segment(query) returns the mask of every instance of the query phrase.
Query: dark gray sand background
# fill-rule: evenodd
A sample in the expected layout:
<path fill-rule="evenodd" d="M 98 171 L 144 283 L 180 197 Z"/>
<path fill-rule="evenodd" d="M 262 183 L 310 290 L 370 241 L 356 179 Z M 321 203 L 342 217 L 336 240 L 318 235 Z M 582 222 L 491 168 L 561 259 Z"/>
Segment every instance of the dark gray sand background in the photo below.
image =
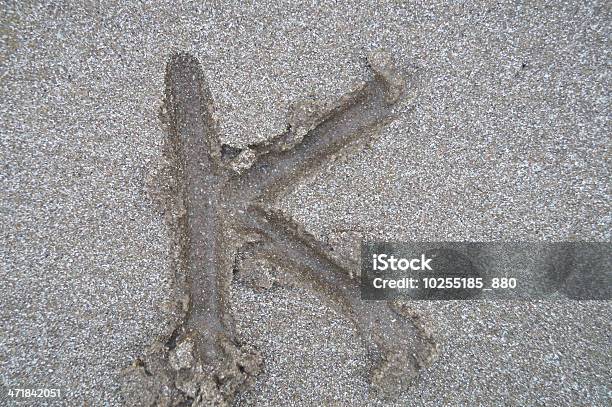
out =
<path fill-rule="evenodd" d="M 410 80 L 408 96 L 395 108 L 398 116 L 371 145 L 321 169 L 314 178 L 302 181 L 283 203 L 283 209 L 318 237 L 337 243 L 359 236 L 389 240 L 610 240 L 610 6 L 604 2 L 505 4 L 385 3 L 303 6 L 288 2 L 261 2 L 255 7 L 187 5 L 175 2 L 146 4 L 121 2 L 82 6 L 58 2 L 30 5 L 25 2 L 4 2 L 1 7 L 1 192 L 0 384 L 61 387 L 69 391 L 68 405 L 119 405 L 120 371 L 142 353 L 166 326 L 169 312 L 171 271 L 168 256 L 168 230 L 148 195 L 147 180 L 157 167 L 165 134 L 158 119 L 166 63 L 172 51 L 185 50 L 199 58 L 213 94 L 222 141 L 240 146 L 272 137 L 284 130 L 289 103 L 311 96 L 336 98 L 369 75 L 364 58 L 372 49 L 389 49 Z M 441 339 L 441 356 L 396 403 L 403 405 L 567 405 L 602 406 L 611 404 L 610 302 L 551 301 L 547 302 L 420 302 L 412 305 L 431 321 Z M 365 356 L 353 326 L 332 305 L 307 290 L 280 286 L 261 293 L 236 285 L 232 298 L 239 335 L 262 349 L 267 371 L 236 401 L 241 405 L 364 405 L 378 401 L 369 399 Z"/>

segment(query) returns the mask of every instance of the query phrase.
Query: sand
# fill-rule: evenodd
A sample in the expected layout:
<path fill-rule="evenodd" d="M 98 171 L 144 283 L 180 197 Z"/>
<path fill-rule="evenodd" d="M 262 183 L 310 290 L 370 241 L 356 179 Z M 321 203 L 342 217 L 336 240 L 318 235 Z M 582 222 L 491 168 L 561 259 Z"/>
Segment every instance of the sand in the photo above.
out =
<path fill-rule="evenodd" d="M 66 390 L 65 405 L 121 405 L 121 373 L 166 330 L 172 315 L 172 274 L 168 228 L 150 196 L 147 180 L 160 164 L 165 131 L 157 115 L 163 99 L 165 66 L 172 52 L 186 50 L 200 60 L 213 97 L 221 141 L 239 147 L 283 133 L 290 105 L 304 98 L 337 99 L 370 74 L 364 60 L 370 51 L 384 47 L 392 53 L 407 79 L 408 94 L 395 106 L 395 117 L 375 140 L 298 183 L 279 207 L 319 239 L 335 242 L 361 236 L 385 240 L 610 241 L 609 61 L 610 9 L 604 2 L 566 5 L 553 2 L 524 5 L 417 3 L 401 6 L 391 2 L 309 6 L 283 2 L 263 2 L 248 8 L 225 4 L 214 8 L 174 2 L 147 4 L 113 1 L 92 7 L 19 3 L 3 6 L 0 137 L 2 232 L 0 372 L 1 386 L 59 387 Z M 556 301 L 552 302 L 418 302 L 410 305 L 430 320 L 440 338 L 440 357 L 396 403 L 403 405 L 608 405 L 610 401 L 610 303 Z M 238 405 L 358 405 L 391 403 L 372 396 L 367 377 L 368 361 L 353 325 L 332 304 L 306 289 L 284 284 L 262 293 L 235 283 L 231 300 L 239 336 L 259 347 L 266 361 L 264 373 L 235 401 Z"/>

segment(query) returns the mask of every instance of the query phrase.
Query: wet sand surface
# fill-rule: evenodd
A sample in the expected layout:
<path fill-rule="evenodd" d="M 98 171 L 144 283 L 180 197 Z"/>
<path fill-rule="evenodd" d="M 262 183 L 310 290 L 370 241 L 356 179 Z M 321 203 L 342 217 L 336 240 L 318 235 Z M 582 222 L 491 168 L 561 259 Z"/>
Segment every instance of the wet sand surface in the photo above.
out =
<path fill-rule="evenodd" d="M 610 240 L 609 87 L 610 9 L 603 2 L 565 6 L 552 2 L 520 7 L 473 3 L 449 7 L 442 3 L 322 5 L 315 8 L 278 3 L 246 8 L 224 6 L 214 9 L 171 2 L 145 5 L 116 2 L 90 8 L 19 3 L 3 9 L 2 107 L 0 140 L 2 231 L 0 377 L 2 386 L 31 385 L 66 389 L 66 404 L 121 405 L 122 372 L 175 322 L 175 292 L 170 243 L 171 233 L 150 193 L 150 179 L 160 164 L 166 131 L 158 116 L 163 101 L 165 68 L 172 52 L 187 51 L 199 60 L 211 92 L 221 141 L 237 148 L 272 138 L 286 130 L 290 104 L 306 98 L 337 100 L 371 75 L 365 56 L 382 47 L 392 53 L 407 80 L 407 92 L 394 107 L 394 117 L 373 140 L 303 178 L 278 206 L 316 238 L 339 246 L 357 237 L 385 240 L 446 240 L 517 241 Z M 606 302 L 417 302 L 409 305 L 430 321 L 441 345 L 438 360 L 422 372 L 411 388 L 394 400 L 384 400 L 372 394 L 368 376 L 370 363 L 355 325 L 328 298 L 276 270 L 268 278 L 278 282 L 258 289 L 236 280 L 231 287 L 231 310 L 238 338 L 259 348 L 265 362 L 264 370 L 236 401 L 237 405 L 360 405 L 389 403 L 423 405 L 606 405 L 610 403 L 610 305 Z"/>

